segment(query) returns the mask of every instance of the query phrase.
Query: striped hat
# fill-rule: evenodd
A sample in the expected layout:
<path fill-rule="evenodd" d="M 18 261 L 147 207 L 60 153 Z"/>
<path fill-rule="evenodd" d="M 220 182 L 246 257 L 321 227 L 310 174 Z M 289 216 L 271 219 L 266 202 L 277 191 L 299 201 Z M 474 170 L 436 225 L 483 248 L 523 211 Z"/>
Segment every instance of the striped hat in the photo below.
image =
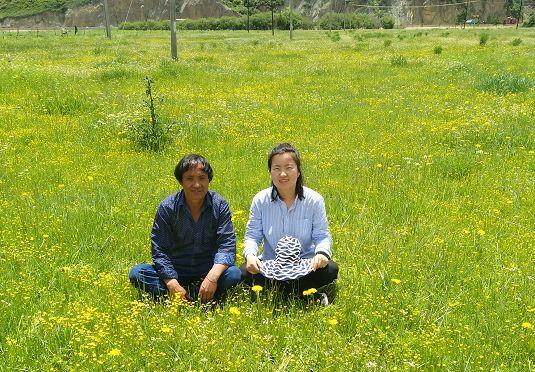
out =
<path fill-rule="evenodd" d="M 273 260 L 268 260 L 261 262 L 260 269 L 261 273 L 267 278 L 278 280 L 291 280 L 299 278 L 306 275 L 312 271 L 312 259 L 300 259 L 301 247 L 301 243 L 296 237 L 286 236 L 279 240 L 275 248 L 276 258 Z"/>

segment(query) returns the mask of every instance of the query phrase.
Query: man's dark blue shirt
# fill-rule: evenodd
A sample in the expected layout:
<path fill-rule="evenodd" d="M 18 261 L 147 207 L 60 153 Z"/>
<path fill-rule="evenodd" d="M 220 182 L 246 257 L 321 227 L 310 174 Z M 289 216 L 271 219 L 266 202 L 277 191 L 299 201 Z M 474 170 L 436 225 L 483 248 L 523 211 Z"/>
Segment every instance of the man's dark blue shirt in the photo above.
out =
<path fill-rule="evenodd" d="M 229 206 L 226 200 L 220 195 L 212 191 L 207 192 L 198 222 L 194 221 L 185 200 L 184 190 L 167 197 L 159 206 L 155 218 L 151 234 L 152 254 L 155 269 L 161 279 L 176 279 L 182 281 L 196 280 L 205 277 L 214 264 L 234 265 L 236 256 L 236 239 Z"/>

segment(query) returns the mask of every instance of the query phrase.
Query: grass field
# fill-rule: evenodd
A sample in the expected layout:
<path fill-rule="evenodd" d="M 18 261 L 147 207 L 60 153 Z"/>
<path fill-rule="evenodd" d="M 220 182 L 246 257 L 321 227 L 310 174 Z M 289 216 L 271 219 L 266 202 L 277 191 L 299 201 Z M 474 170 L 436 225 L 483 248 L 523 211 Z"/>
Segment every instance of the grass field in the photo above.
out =
<path fill-rule="evenodd" d="M 445 29 L 336 32 L 297 31 L 292 42 L 287 33 L 205 32 L 179 33 L 179 61 L 171 61 L 167 32 L 114 32 L 112 41 L 104 38 L 101 31 L 62 37 L 49 32 L 0 35 L 0 369 L 55 370 L 105 369 L 138 370 L 407 370 L 533 370 L 535 361 L 535 117 L 535 31 L 526 29 L 454 30 Z M 260 301 L 250 302 L 247 289 L 239 289 L 223 307 L 213 310 L 173 303 L 156 304 L 140 299 L 128 282 L 127 272 L 137 262 L 150 261 L 149 233 L 157 204 L 178 188 L 172 174 L 177 159 L 192 151 L 208 156 L 216 173 L 211 187 L 229 200 L 241 248 L 252 195 L 269 184 L 266 162 L 268 150 L 281 141 L 291 141 L 303 154 L 305 183 L 324 195 L 340 273 L 338 301 L 328 308 L 273 304 L 268 293 L 260 293 Z M 130 139 L 131 127 L 146 117 L 144 77 L 153 78 L 159 116 L 176 122 L 173 142 L 161 153 L 138 152 Z M 480 45 L 481 33 L 489 34 L 485 45 Z"/>

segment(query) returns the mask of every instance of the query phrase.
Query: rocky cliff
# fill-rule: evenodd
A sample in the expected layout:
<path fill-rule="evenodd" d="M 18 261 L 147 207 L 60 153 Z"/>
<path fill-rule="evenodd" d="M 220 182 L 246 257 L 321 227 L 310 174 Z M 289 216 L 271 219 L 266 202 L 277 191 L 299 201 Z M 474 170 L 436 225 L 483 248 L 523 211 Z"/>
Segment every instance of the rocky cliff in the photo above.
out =
<path fill-rule="evenodd" d="M 380 12 L 392 14 L 397 20 L 400 25 L 443 25 L 455 23 L 460 5 L 450 6 L 455 0 L 384 0 L 380 2 L 385 8 L 368 8 L 360 6 L 368 3 L 368 0 L 355 0 L 351 1 L 337 0 L 297 0 L 293 2 L 297 11 L 314 19 L 318 18 L 325 13 L 330 11 L 341 12 L 347 11 L 370 12 Z M 0 21 L 0 27 L 40 28 L 70 26 L 87 27 L 102 26 L 104 22 L 102 1 L 96 0 L 88 5 L 68 9 L 64 12 L 46 12 L 28 17 L 16 18 L 6 18 Z M 108 0 L 112 25 L 117 25 L 122 22 L 127 21 L 160 20 L 169 18 L 169 0 Z M 198 18 L 207 17 L 238 16 L 236 12 L 224 4 L 222 0 L 177 0 L 177 18 Z M 468 18 L 476 17 L 483 20 L 493 17 L 501 18 L 505 17 L 504 0 L 479 0 L 468 3 Z"/>

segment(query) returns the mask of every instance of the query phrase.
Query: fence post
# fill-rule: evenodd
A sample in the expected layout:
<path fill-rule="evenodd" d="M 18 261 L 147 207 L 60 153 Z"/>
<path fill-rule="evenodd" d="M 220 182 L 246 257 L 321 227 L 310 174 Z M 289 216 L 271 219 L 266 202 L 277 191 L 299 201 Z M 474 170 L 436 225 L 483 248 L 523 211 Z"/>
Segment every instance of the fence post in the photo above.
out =
<path fill-rule="evenodd" d="M 109 15 L 108 1 L 107 0 L 103 0 L 104 4 L 105 21 L 106 33 L 106 37 L 109 39 L 111 39 L 111 29 Z"/>
<path fill-rule="evenodd" d="M 171 55 L 172 59 L 177 60 L 177 50 L 176 29 L 176 0 L 171 0 L 170 3 L 170 18 L 171 40 Z"/>

